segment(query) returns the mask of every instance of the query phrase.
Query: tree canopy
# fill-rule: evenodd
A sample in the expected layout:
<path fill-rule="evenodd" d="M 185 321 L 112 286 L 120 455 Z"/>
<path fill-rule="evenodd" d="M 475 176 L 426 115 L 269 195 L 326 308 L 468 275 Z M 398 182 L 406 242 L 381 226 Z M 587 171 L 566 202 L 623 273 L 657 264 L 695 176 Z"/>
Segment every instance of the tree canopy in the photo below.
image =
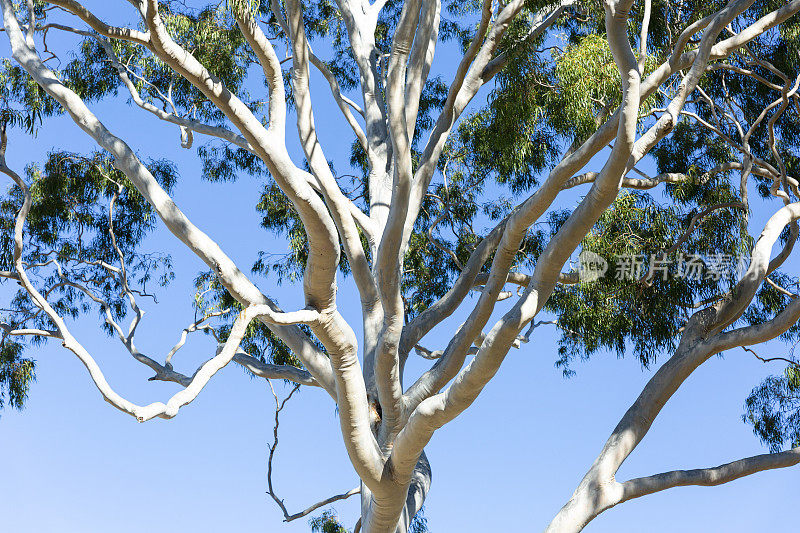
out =
<path fill-rule="evenodd" d="M 538 327 L 556 327 L 561 338 L 553 362 L 567 377 L 579 370 L 578 362 L 604 350 L 636 358 L 644 368 L 659 368 L 613 433 L 581 485 L 550 526 L 553 531 L 575 531 L 614 504 L 679 485 L 724 483 L 739 476 L 800 463 L 800 364 L 793 351 L 800 339 L 798 276 L 784 267 L 797 239 L 800 214 L 800 0 L 513 0 L 509 1 L 361 0 L 199 2 L 134 0 L 107 9 L 115 21 L 74 0 L 0 0 L 11 55 L 0 64 L 0 170 L 13 180 L 0 201 L 0 280 L 6 288 L 0 348 L 0 404 L 20 409 L 33 389 L 36 347 L 53 339 L 78 356 L 108 403 L 140 420 L 174 417 L 220 369 L 233 361 L 256 376 L 324 388 L 335 402 L 348 455 L 361 481 L 363 508 L 357 527 L 366 532 L 425 530 L 420 511 L 431 483 L 424 448 L 437 430 L 473 403 L 509 352 L 536 337 Z M 742 347 L 776 368 L 744 401 L 742 418 L 772 453 L 712 469 L 666 473 L 619 483 L 613 477 L 644 436 L 662 407 L 692 372 L 712 355 Z M 170 193 L 184 177 L 166 152 L 146 160 L 108 129 L 91 110 L 104 101 L 128 100 L 130 109 L 176 126 L 176 149 L 191 150 L 202 163 L 202 180 L 229 182 L 232 193 L 245 175 L 259 180 L 261 229 L 286 242 L 289 251 L 280 257 L 262 249 L 254 265 L 237 265 L 179 210 Z M 195 278 L 195 320 L 163 360 L 140 353 L 133 342 L 143 309 L 173 277 L 170 254 L 148 250 L 147 235 L 161 225 L 207 265 Z M 116 393 L 90 354 L 70 332 L 72 322 L 98 320 L 101 328 L 162 379 L 182 387 L 170 400 L 139 407 Z M 66 113 L 98 146 L 83 155 L 53 147 L 45 159 L 14 170 L 4 162 L 9 131 L 34 137 L 48 122 Z M 349 161 L 328 160 L 317 134 L 319 101 L 341 112 L 337 135 L 350 152 Z M 196 371 L 179 372 L 173 356 L 196 330 L 212 336 L 219 351 Z M 337 311 L 337 275 L 349 278 L 362 304 L 361 339 Z M 285 313 L 269 296 L 270 283 L 294 284 L 304 291 L 305 308 Z M 424 337 L 461 307 L 470 309 L 468 319 L 438 347 Z M 328 510 L 311 522 L 313 531 L 347 531 Z M 433 360 L 423 375 L 405 375 L 409 356 Z M 756 345 L 778 338 L 788 347 L 780 357 L 761 353 Z M 302 158 L 288 150 L 294 119 Z M 311 89 L 312 74 L 330 86 L 327 94 Z M 436 64 L 437 45 L 458 61 Z M 604 265 L 599 275 L 587 277 L 586 260 Z"/>

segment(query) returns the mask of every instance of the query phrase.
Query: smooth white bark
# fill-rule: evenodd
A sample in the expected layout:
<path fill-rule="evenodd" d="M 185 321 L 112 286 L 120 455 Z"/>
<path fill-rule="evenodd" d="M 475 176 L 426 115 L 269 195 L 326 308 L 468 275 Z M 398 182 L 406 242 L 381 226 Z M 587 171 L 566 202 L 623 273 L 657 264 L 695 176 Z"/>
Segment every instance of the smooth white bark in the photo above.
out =
<path fill-rule="evenodd" d="M 157 0 L 129 0 L 141 15 L 145 31 L 109 26 L 75 0 L 48 1 L 83 20 L 92 31 L 61 27 L 99 40 L 134 103 L 149 114 L 182 128 L 184 147 L 191 144 L 191 132 L 212 135 L 259 156 L 300 217 L 308 239 L 309 257 L 303 280 L 306 309 L 285 313 L 259 290 L 210 237 L 190 222 L 126 143 L 110 132 L 75 93 L 62 84 L 36 53 L 33 30 L 23 35 L 11 0 L 0 0 L 6 32 L 16 61 L 60 104 L 76 124 L 114 158 L 114 162 L 153 208 L 170 231 L 212 269 L 243 309 L 221 349 L 190 377 L 172 369 L 171 358 L 203 321 L 186 328 L 162 364 L 136 350 L 132 339 L 142 314 L 130 292 L 136 316 L 127 333 L 115 322 L 105 302 L 80 284 L 73 284 L 106 310 L 106 320 L 133 357 L 157 372 L 153 379 L 173 381 L 185 387 L 166 402 L 138 407 L 112 390 L 94 359 L 71 334 L 67 325 L 30 280 L 22 260 L 24 220 L 31 203 L 26 183 L 3 162 L 0 171 L 10 176 L 26 197 L 15 228 L 15 270 L 0 275 L 18 280 L 56 329 L 0 327 L 8 334 L 58 338 L 83 362 L 106 401 L 142 420 L 171 417 L 195 398 L 215 373 L 232 361 L 267 379 L 284 379 L 324 388 L 337 403 L 341 434 L 353 467 L 361 480 L 362 515 L 359 524 L 364 533 L 405 533 L 431 486 L 431 470 L 423 450 L 437 430 L 469 407 L 495 375 L 510 349 L 529 339 L 537 317 L 558 283 L 575 283 L 575 272 L 563 273 L 564 265 L 622 188 L 646 189 L 688 179 L 672 172 L 651 178 L 628 176 L 640 160 L 672 130 L 703 75 L 725 58 L 800 11 L 800 0 L 793 0 L 725 40 L 718 37 L 754 0 L 737 0 L 683 29 L 668 59 L 642 80 L 649 24 L 657 7 L 647 0 L 637 57 L 631 46 L 629 19 L 634 0 L 604 0 L 606 34 L 622 87 L 621 106 L 598 117 L 598 131 L 570 149 L 542 183 L 477 245 L 449 292 L 408 323 L 401 289 L 404 256 L 416 221 L 451 132 L 472 99 L 509 62 L 509 51 L 499 51 L 505 35 L 526 4 L 521 0 L 504 3 L 483 2 L 475 34 L 452 77 L 446 101 L 415 167 L 411 149 L 421 97 L 436 50 L 442 8 L 440 0 L 407 0 L 403 5 L 387 59 L 375 44 L 375 29 L 383 4 L 357 0 L 336 0 L 360 75 L 361 106 L 343 95 L 336 77 L 312 51 L 306 35 L 301 1 L 269 4 L 290 43 L 297 134 L 311 173 L 293 163 L 286 144 L 287 116 L 281 61 L 245 2 L 231 2 L 238 27 L 261 66 L 269 92 L 269 123 L 265 126 L 237 95 L 172 38 L 160 16 Z M 775 124 L 797 96 L 798 83 L 778 85 L 762 78 L 763 84 L 782 95 L 759 116 L 741 142 L 723 138 L 745 156 L 709 171 L 706 176 L 740 170 L 743 206 L 750 173 L 774 180 L 773 192 L 788 204 L 771 218 L 753 250 L 750 268 L 734 291 L 694 315 L 675 353 L 656 373 L 619 424 L 573 496 L 549 527 L 551 531 L 578 531 L 602 511 L 626 500 L 684 484 L 715 485 L 766 469 L 788 467 L 800 462 L 797 450 L 744 459 L 715 468 L 664 473 L 620 483 L 613 476 L 641 440 L 664 404 L 697 366 L 721 350 L 767 341 L 784 331 L 800 318 L 800 299 L 794 299 L 784 311 L 764 325 L 726 330 L 743 313 L 768 275 L 790 256 L 798 231 L 799 204 L 789 202 L 799 183 L 789 175 L 776 147 Z M 322 73 L 340 110 L 368 157 L 370 206 L 366 214 L 339 188 L 317 134 L 310 88 L 311 65 Z M 204 94 L 227 118 L 226 126 L 211 126 L 159 108 L 141 99 L 126 67 L 113 53 L 112 40 L 123 40 L 145 48 Z M 553 206 L 561 191 L 584 184 L 592 186 L 540 255 L 531 274 L 511 270 L 527 230 Z M 457 310 L 476 286 L 482 291 L 467 319 L 453 334 L 444 350 L 426 351 L 436 362 L 404 391 L 403 380 L 406 359 L 429 332 Z M 238 349 L 248 323 L 258 318 L 291 348 L 306 369 L 265 364 Z M 362 345 L 337 309 L 337 272 L 341 249 L 346 254 L 360 298 L 364 333 Z M 677 76 L 680 82 L 665 110 L 654 111 L 652 125 L 637 137 L 641 103 Z M 537 39 L 578 2 L 562 0 L 530 16 L 527 39 Z M 775 164 L 755 158 L 749 151 L 749 138 L 760 123 L 766 123 Z M 514 295 L 505 289 L 508 282 L 523 287 L 510 311 L 484 333 L 499 299 Z M 788 224 L 792 237 L 777 257 L 770 259 L 774 241 Z M 584 167 L 610 143 L 600 172 L 585 172 Z M 307 324 L 324 347 L 320 350 L 295 324 Z M 721 129 L 697 116 L 689 117 L 724 138 Z M 126 285 L 124 264 L 114 272 Z M 368 250 L 362 245 L 360 231 L 367 236 Z M 737 202 L 713 207 L 741 207 Z"/>

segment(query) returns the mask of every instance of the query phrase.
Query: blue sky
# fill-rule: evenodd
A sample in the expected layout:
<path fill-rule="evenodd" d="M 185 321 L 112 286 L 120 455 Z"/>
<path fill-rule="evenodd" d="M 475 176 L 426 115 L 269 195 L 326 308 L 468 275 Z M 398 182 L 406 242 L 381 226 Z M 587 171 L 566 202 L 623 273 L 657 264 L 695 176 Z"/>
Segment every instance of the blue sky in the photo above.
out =
<path fill-rule="evenodd" d="M 24 412 L 4 411 L 0 420 L 0 531 L 19 533 L 168 532 L 179 531 L 296 532 L 309 530 L 306 520 L 283 525 L 280 511 L 266 493 L 267 442 L 271 442 L 274 404 L 265 381 L 252 378 L 233 364 L 218 374 L 200 396 L 175 418 L 140 424 L 103 402 L 80 362 L 54 342 L 35 352 L 38 378 Z M 501 370 L 471 408 L 436 434 L 427 451 L 433 470 L 433 485 L 425 509 L 431 532 L 514 531 L 543 528 L 570 495 L 616 423 L 652 374 L 635 360 L 602 353 L 574 367 L 578 375 L 566 381 L 555 367 L 557 344 L 556 330 L 540 327 L 530 343 L 510 353 Z M 695 372 L 665 408 L 647 437 L 621 469 L 620 480 L 675 469 L 711 466 L 766 451 L 740 419 L 744 398 L 772 369 L 741 350 L 713 358 Z M 144 157 L 174 159 L 181 174 L 175 197 L 180 208 L 246 271 L 261 250 L 284 251 L 286 242 L 260 229 L 255 208 L 261 184 L 247 176 L 235 183 L 214 184 L 201 181 L 195 152 L 180 149 L 178 130 L 127 106 L 123 98 L 91 106 L 103 122 Z M 679 488 L 626 503 L 601 515 L 586 531 L 795 531 L 793 502 L 800 485 L 797 468 L 758 474 L 718 488 Z M 291 513 L 358 484 L 342 444 L 332 400 L 319 390 L 303 389 L 283 411 L 274 485 Z M 192 279 L 204 266 L 170 234 L 160 229 L 144 243 L 148 250 L 172 253 L 176 280 L 159 294 L 159 305 L 150 304 L 136 341 L 142 351 L 156 357 L 167 352 L 191 318 Z M 75 334 L 95 356 L 113 387 L 126 397 L 140 404 L 166 400 L 178 386 L 147 381 L 151 371 L 132 359 L 117 342 L 101 333 L 93 317 L 86 317 L 73 325 Z M 34 139 L 12 132 L 7 162 L 18 171 L 42 158 L 50 148 L 88 152 L 96 147 L 68 118 L 58 117 Z M 347 129 L 319 78 L 313 85 L 319 133 L 328 156 L 343 173 L 350 155 L 342 134 Z M 190 372 L 214 350 L 208 340 L 197 335 L 175 357 L 176 368 Z M 259 277 L 257 284 L 287 310 L 302 306 L 301 288 Z M 342 278 L 339 307 L 358 331 L 359 303 L 351 281 Z M 468 305 L 429 335 L 425 344 L 440 349 L 469 310 Z M 357 497 L 335 506 L 349 528 L 357 518 Z M 445 46 L 439 53 L 434 70 L 452 66 L 454 53 Z M 405 379 L 410 383 L 428 362 L 414 359 Z M 756 205 L 753 227 L 769 215 L 763 205 Z M 106 5 L 99 9 L 114 22 L 125 20 Z M 2 34 L 0 56 L 10 55 Z M 288 392 L 286 385 L 275 383 L 280 394 Z M 286 137 L 294 142 L 292 123 Z"/>

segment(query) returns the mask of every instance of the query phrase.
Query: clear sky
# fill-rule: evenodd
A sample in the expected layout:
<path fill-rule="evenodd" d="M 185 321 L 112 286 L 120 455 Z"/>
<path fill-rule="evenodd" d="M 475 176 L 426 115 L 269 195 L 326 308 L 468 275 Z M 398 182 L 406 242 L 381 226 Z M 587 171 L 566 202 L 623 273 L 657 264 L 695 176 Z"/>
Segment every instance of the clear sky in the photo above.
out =
<path fill-rule="evenodd" d="M 103 402 L 80 362 L 56 342 L 36 351 L 37 377 L 24 412 L 4 411 L 0 420 L 0 531 L 12 533 L 176 532 L 308 532 L 306 519 L 283 525 L 280 510 L 266 493 L 267 444 L 271 442 L 274 405 L 268 386 L 233 364 L 218 374 L 194 402 L 173 419 L 139 423 Z M 530 343 L 510 353 L 500 371 L 471 408 L 437 433 L 427 449 L 433 472 L 433 484 L 424 510 L 433 533 L 538 530 L 544 527 L 570 495 L 615 425 L 651 375 L 634 359 L 599 353 L 589 362 L 575 364 L 576 376 L 566 381 L 553 364 L 557 357 L 556 331 L 541 326 Z M 712 466 L 766 451 L 740 419 L 744 397 L 772 370 L 740 349 L 712 359 L 695 372 L 664 409 L 649 434 L 621 469 L 620 480 L 669 470 Z M 181 174 L 174 198 L 185 213 L 246 271 L 262 249 L 280 253 L 286 242 L 258 228 L 259 180 L 245 177 L 235 183 L 213 184 L 201 181 L 195 152 L 180 149 L 178 130 L 127 106 L 123 98 L 91 106 L 103 122 L 144 157 L 174 159 Z M 601 515 L 586 531 L 757 531 L 796 532 L 796 511 L 791 504 L 800 488 L 800 469 L 765 472 L 716 488 L 679 488 L 626 503 Z M 283 412 L 274 476 L 275 487 L 291 512 L 358 485 L 343 446 L 332 400 L 318 389 L 302 389 Z M 145 241 L 147 250 L 172 253 L 176 280 L 159 294 L 158 306 L 148 302 L 136 344 L 146 353 L 160 360 L 191 321 L 192 279 L 205 266 L 162 228 Z M 150 370 L 133 360 L 116 341 L 102 334 L 93 315 L 74 323 L 74 332 L 96 358 L 117 392 L 139 404 L 165 400 L 178 389 L 176 384 L 149 382 Z M 13 132 L 7 162 L 19 172 L 54 148 L 86 152 L 96 147 L 67 117 L 54 119 L 34 140 Z M 342 133 L 346 128 L 320 79 L 314 82 L 318 129 L 329 158 L 344 173 L 349 155 Z M 197 335 L 175 357 L 176 368 L 189 373 L 214 350 L 209 340 Z M 288 310 L 303 305 L 299 286 L 277 285 L 274 278 L 257 278 L 260 288 Z M 351 281 L 342 279 L 338 306 L 358 331 L 359 304 Z M 440 349 L 469 310 L 465 308 L 428 336 L 426 346 Z M 335 506 L 349 528 L 357 518 L 357 496 Z M 119 22 L 126 3 L 99 8 L 112 21 Z M 445 47 L 437 57 L 437 69 L 451 67 L 455 56 Z M 409 366 L 406 381 L 411 382 L 428 363 L 415 358 Z M 762 224 L 767 211 L 757 204 L 753 224 Z M 4 33 L 0 34 L 0 58 L 10 55 Z M 276 391 L 285 395 L 289 387 L 276 382 Z"/>

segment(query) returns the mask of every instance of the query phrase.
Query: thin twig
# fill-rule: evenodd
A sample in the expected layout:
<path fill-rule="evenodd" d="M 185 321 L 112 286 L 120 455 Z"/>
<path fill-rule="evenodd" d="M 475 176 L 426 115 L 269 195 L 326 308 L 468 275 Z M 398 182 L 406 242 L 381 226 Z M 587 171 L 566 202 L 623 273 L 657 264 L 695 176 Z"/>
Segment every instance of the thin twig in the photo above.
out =
<path fill-rule="evenodd" d="M 780 361 L 787 363 L 800 369 L 800 362 L 795 361 L 787 358 L 781 357 L 764 358 L 759 355 L 752 349 L 746 346 L 740 347 L 747 352 L 753 354 L 756 358 L 765 363 Z"/>
<path fill-rule="evenodd" d="M 289 513 L 282 499 L 278 497 L 274 489 L 272 478 L 274 454 L 278 444 L 279 439 L 278 434 L 280 413 L 294 394 L 300 388 L 300 384 L 295 385 L 285 399 L 281 401 L 276 393 L 271 381 L 267 380 L 275 402 L 276 408 L 275 412 L 273 432 L 273 443 L 267 446 L 269 450 L 268 463 L 267 480 L 268 488 L 267 492 L 280 508 L 284 516 L 284 522 L 289 522 L 305 516 L 317 509 L 324 506 L 360 493 L 360 488 L 356 488 L 344 493 L 332 496 L 326 499 L 316 503 L 300 512 L 293 514 Z"/>

